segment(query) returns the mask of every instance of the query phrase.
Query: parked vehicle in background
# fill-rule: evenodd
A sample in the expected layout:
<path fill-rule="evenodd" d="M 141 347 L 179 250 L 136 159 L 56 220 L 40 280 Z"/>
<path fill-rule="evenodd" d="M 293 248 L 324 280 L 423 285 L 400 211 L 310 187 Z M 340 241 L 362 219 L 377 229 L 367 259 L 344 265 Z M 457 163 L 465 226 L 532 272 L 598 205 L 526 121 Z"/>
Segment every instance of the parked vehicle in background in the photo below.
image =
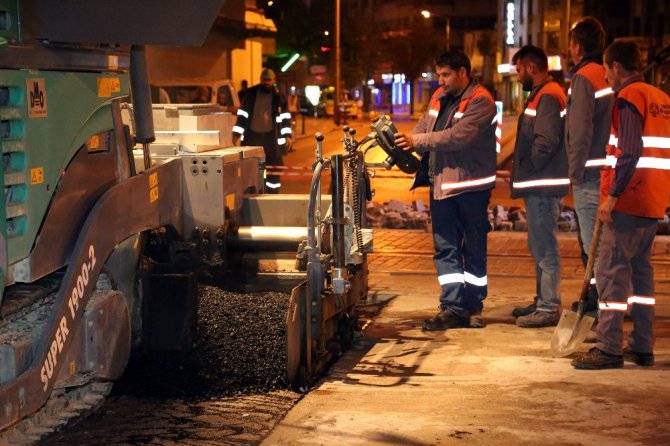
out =
<path fill-rule="evenodd" d="M 317 116 L 322 117 L 330 117 L 334 115 L 335 97 L 335 92 L 334 87 L 328 87 L 323 89 L 321 95 L 321 99 L 317 107 Z M 341 111 L 345 111 L 350 118 L 356 118 L 358 114 L 359 110 L 357 102 L 351 96 L 348 91 L 342 91 L 340 94 L 340 101 L 337 101 Z"/>
<path fill-rule="evenodd" d="M 156 104 L 210 104 L 222 107 L 224 111 L 235 113 L 239 107 L 239 98 L 230 80 L 217 80 L 213 81 L 193 79 L 183 79 L 179 80 L 154 82 L 151 84 L 152 102 Z"/>

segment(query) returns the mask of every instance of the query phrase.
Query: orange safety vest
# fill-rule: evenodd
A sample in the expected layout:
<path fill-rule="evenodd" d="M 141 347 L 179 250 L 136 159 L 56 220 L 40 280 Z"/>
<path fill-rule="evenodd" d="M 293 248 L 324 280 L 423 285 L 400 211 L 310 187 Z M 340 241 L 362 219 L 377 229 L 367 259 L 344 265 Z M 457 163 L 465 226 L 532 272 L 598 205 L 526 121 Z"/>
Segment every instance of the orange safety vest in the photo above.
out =
<path fill-rule="evenodd" d="M 532 147 L 534 121 L 537 115 L 537 108 L 543 95 L 550 95 L 556 100 L 560 107 L 561 129 L 566 111 L 566 96 L 563 90 L 557 82 L 551 80 L 544 83 L 535 94 L 530 97 L 519 120 L 520 124 L 517 131 L 517 145 L 514 156 L 514 166 L 512 178 L 512 196 L 523 196 L 524 190 L 535 191 L 540 191 L 544 194 L 557 194 L 562 196 L 567 194 L 570 181 L 567 175 L 567 161 L 562 139 L 559 143 L 561 147 L 555 147 L 561 152 L 553 155 L 553 162 L 549 163 L 539 172 L 530 172 L 527 167 L 524 171 L 520 165 L 519 155 Z"/>
<path fill-rule="evenodd" d="M 594 62 L 590 62 L 585 65 L 576 72 L 575 75 L 582 75 L 590 82 L 594 90 L 594 99 L 597 101 L 602 100 L 606 100 L 606 97 L 614 93 L 612 89 L 606 81 L 605 70 L 603 65 Z M 586 168 L 599 168 L 606 165 L 606 161 L 602 157 L 602 152 L 598 153 L 603 148 L 600 145 L 600 149 L 592 147 L 585 165 Z M 570 87 L 567 92 L 569 97 L 572 93 Z"/>
<path fill-rule="evenodd" d="M 463 115 L 469 103 L 474 99 L 481 96 L 485 97 L 490 103 L 495 104 L 495 102 L 492 96 L 486 88 L 481 85 L 477 85 L 472 95 L 466 98 L 462 98 L 460 102 L 457 110 L 454 115 L 453 119 L 460 119 Z M 442 93 L 442 89 L 440 87 L 431 97 L 428 114 L 436 118 L 438 117 L 440 109 L 440 103 L 439 98 Z"/>
<path fill-rule="evenodd" d="M 487 89 L 480 84 L 476 88 L 472 95 L 467 98 L 461 99 L 457 110 L 454 115 L 454 119 L 460 119 L 463 115 L 469 103 L 474 99 L 478 97 L 485 97 L 491 104 L 495 105 L 495 102 L 492 96 Z"/>
<path fill-rule="evenodd" d="M 435 190 L 437 195 L 444 197 L 453 192 L 488 190 L 494 187 L 496 178 L 495 149 L 490 159 L 481 151 L 486 149 L 486 145 L 482 144 L 473 151 L 459 153 L 458 167 L 468 174 L 466 179 L 445 178 L 442 174 L 436 174 Z M 454 124 L 463 117 L 467 108 L 472 100 L 479 97 L 484 97 L 495 108 L 495 103 L 492 95 L 481 84 L 477 84 L 468 97 L 462 97 L 456 110 L 448 123 Z M 429 107 L 428 113 L 435 121 L 431 124 L 434 126 L 440 111 L 440 103 L 439 99 L 443 91 L 440 87 L 433 95 Z M 495 147 L 495 134 L 491 133 L 492 141 Z M 491 124 L 493 129 L 496 124 L 495 117 Z M 452 154 L 444 154 L 444 156 L 457 156 Z"/>
<path fill-rule="evenodd" d="M 619 92 L 618 97 L 632 104 L 643 118 L 643 126 L 642 135 L 643 149 L 634 174 L 626 188 L 617 201 L 615 210 L 641 217 L 660 218 L 664 216 L 670 195 L 670 98 L 662 91 L 641 81 L 626 86 Z M 611 134 L 607 150 L 607 166 L 601 171 L 601 199 L 606 198 L 615 179 L 616 160 L 622 153 L 618 147 L 619 121 L 617 100 L 614 108 Z"/>

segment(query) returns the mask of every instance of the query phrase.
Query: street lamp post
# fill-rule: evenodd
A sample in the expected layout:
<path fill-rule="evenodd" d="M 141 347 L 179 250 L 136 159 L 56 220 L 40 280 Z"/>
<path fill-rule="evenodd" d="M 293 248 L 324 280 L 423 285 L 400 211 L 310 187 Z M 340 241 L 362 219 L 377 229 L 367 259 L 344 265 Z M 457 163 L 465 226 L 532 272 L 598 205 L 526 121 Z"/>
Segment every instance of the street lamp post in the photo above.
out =
<path fill-rule="evenodd" d="M 424 18 L 428 19 L 432 16 L 434 16 L 442 19 L 445 20 L 445 26 L 446 46 L 446 50 L 450 50 L 450 18 L 439 15 L 434 14 L 428 10 L 423 10 L 422 9 L 421 14 Z"/>
<path fill-rule="evenodd" d="M 338 102 L 339 101 L 340 93 L 341 62 L 340 45 L 340 0 L 335 0 L 335 83 L 333 115 L 336 124 L 339 125 L 340 121 Z"/>

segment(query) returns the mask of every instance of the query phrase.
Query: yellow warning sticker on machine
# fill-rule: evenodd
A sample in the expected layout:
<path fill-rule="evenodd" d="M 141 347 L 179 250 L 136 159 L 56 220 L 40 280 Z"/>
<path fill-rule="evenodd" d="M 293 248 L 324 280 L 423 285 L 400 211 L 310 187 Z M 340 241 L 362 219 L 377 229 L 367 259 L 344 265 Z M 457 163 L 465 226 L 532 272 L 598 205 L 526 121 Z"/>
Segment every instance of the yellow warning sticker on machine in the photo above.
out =
<path fill-rule="evenodd" d="M 44 183 L 44 169 L 41 167 L 38 168 L 32 168 L 31 171 L 31 183 L 32 185 Z"/>
<path fill-rule="evenodd" d="M 157 200 L 158 200 L 159 196 L 158 189 L 158 172 L 154 172 L 149 175 L 150 198 L 150 202 L 152 203 Z"/>
<path fill-rule="evenodd" d="M 94 135 L 89 138 L 87 142 L 87 146 L 89 150 L 94 149 L 98 149 L 100 146 L 100 139 L 98 135 Z"/>
<path fill-rule="evenodd" d="M 121 91 L 119 78 L 98 78 L 97 81 L 98 93 L 98 97 L 111 97 L 111 93 L 116 93 Z"/>

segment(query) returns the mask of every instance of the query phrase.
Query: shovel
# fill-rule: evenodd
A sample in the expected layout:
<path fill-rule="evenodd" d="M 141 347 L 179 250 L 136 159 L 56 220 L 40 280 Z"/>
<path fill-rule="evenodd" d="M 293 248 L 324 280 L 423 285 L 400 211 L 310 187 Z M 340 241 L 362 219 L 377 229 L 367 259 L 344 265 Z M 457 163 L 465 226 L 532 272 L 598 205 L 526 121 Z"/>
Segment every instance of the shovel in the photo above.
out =
<path fill-rule="evenodd" d="M 594 323 L 595 318 L 590 316 L 585 316 L 586 308 L 586 302 L 591 279 L 593 276 L 593 271 L 602 224 L 600 220 L 596 219 L 585 275 L 578 304 L 577 311 L 563 310 L 558 324 L 552 337 L 550 350 L 553 357 L 564 357 L 573 353 L 584 341 Z"/>

